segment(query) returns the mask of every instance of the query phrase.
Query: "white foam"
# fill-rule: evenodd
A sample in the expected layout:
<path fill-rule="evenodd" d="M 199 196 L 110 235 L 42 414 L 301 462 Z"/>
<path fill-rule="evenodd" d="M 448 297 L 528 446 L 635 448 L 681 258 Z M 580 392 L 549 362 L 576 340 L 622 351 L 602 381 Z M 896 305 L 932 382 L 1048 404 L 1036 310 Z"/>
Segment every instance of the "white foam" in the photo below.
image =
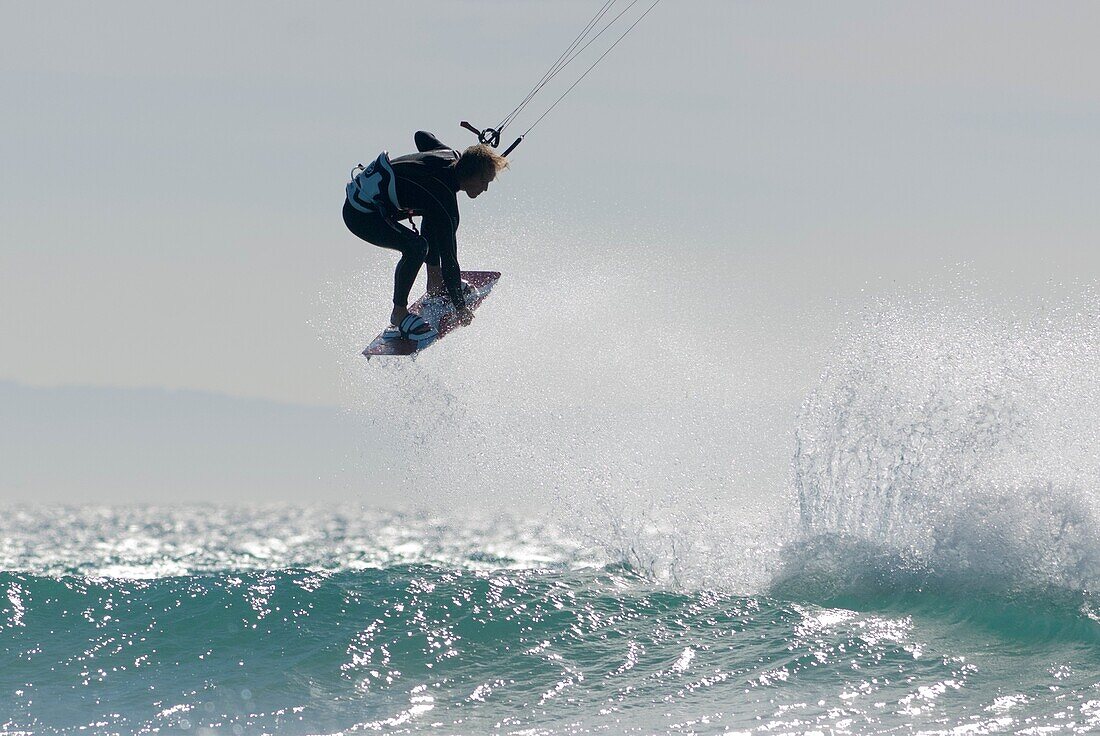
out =
<path fill-rule="evenodd" d="M 1039 304 L 1010 316 L 979 296 L 952 294 L 899 301 L 870 312 L 850 326 L 840 353 L 804 406 L 799 425 L 795 467 L 804 531 L 808 538 L 834 536 L 871 554 L 882 554 L 919 568 L 984 584 L 1032 585 L 1095 589 L 1100 583 L 1100 452 L 1100 304 Z"/>

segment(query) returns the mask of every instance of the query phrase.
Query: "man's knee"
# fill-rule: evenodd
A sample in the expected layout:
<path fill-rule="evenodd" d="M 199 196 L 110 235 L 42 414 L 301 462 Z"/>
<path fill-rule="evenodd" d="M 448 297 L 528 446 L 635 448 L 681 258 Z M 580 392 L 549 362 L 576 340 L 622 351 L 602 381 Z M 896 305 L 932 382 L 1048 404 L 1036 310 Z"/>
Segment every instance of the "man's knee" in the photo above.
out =
<path fill-rule="evenodd" d="M 429 247 L 427 240 L 423 237 L 419 237 L 410 243 L 410 254 L 417 258 L 419 262 L 423 262 L 428 255 Z"/>
<path fill-rule="evenodd" d="M 429 245 L 425 258 L 425 264 L 435 268 L 439 268 L 441 264 L 440 257 L 437 249 L 431 248 Z"/>

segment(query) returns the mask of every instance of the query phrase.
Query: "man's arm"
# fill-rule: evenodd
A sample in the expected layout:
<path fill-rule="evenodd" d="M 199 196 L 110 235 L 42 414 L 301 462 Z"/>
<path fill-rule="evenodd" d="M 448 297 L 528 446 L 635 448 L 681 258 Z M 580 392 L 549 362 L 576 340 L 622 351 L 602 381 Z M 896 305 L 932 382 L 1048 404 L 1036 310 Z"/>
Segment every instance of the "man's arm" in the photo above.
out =
<path fill-rule="evenodd" d="M 440 268 L 444 286 L 456 310 L 461 311 L 465 308 L 465 298 L 462 290 L 460 265 L 457 258 L 457 246 L 456 227 L 453 219 L 449 217 L 438 217 L 433 214 L 425 214 L 422 230 L 433 238 L 433 244 L 439 255 L 440 261 Z"/>
<path fill-rule="evenodd" d="M 445 289 L 456 309 L 461 313 L 465 308 L 465 301 L 462 289 L 460 268 L 457 257 L 457 231 L 459 224 L 459 216 L 455 194 L 447 189 L 439 179 L 429 179 L 420 181 L 410 178 L 405 180 L 405 185 L 416 188 L 423 193 L 426 204 L 422 212 L 421 231 L 439 257 L 441 274 Z M 417 135 L 417 144 L 421 143 L 420 134 L 438 142 L 434 137 L 421 131 Z"/>
<path fill-rule="evenodd" d="M 421 232 L 428 240 L 432 250 L 439 258 L 440 273 L 444 287 L 456 309 L 461 311 L 466 304 L 462 290 L 460 267 L 457 256 L 457 232 L 459 221 L 457 209 L 452 211 L 448 205 L 445 191 L 432 192 L 432 205 L 424 210 L 421 225 Z"/>

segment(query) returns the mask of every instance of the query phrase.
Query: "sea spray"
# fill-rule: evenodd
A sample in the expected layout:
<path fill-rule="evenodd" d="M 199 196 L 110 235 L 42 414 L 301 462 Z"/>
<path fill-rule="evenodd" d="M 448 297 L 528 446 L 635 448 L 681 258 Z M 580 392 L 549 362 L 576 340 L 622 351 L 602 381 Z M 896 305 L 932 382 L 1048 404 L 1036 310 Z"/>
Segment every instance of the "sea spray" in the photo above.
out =
<path fill-rule="evenodd" d="M 849 325 L 835 359 L 805 403 L 796 431 L 797 447 L 793 468 L 804 539 L 794 570 L 823 565 L 829 575 L 854 575 L 860 570 L 899 581 L 913 575 L 961 588 L 1097 590 L 1100 580 L 1100 305 L 1090 296 L 1057 304 L 1037 302 L 1008 314 L 986 295 L 948 291 L 896 300 L 869 310 Z"/>
<path fill-rule="evenodd" d="M 743 327 L 752 304 L 737 301 L 737 281 L 679 261 L 661 244 L 594 243 L 586 234 L 548 235 L 529 223 L 523 241 L 535 246 L 516 253 L 511 242 L 474 240 L 475 267 L 499 267 L 506 275 L 472 327 L 414 360 L 366 364 L 358 356 L 366 327 L 328 337 L 347 359 L 349 394 L 370 441 L 392 446 L 388 467 L 366 472 L 398 479 L 404 496 L 435 512 L 469 519 L 504 511 L 562 524 L 584 545 L 672 585 L 756 592 L 823 566 L 826 578 L 871 570 L 889 577 L 913 573 L 1001 589 L 1051 585 L 1068 589 L 1093 588 L 1097 577 L 1097 480 L 1100 476 L 1100 344 L 1096 300 L 1087 292 L 1064 304 L 991 296 L 972 284 L 942 285 L 866 305 L 842 330 L 800 412 L 783 410 L 785 385 L 761 365 L 762 348 Z M 367 324 L 389 286 L 387 263 L 331 287 L 327 309 Z"/>
<path fill-rule="evenodd" d="M 760 397 L 768 376 L 748 350 L 738 327 L 737 291 L 729 280 L 716 278 L 705 263 L 682 263 L 665 247 L 646 242 L 595 244 L 588 235 L 542 235 L 541 245 L 513 253 L 509 243 L 471 242 L 464 265 L 499 268 L 505 274 L 473 324 L 411 361 L 364 362 L 356 354 L 367 328 L 329 330 L 326 337 L 348 357 L 348 390 L 369 439 L 379 435 L 396 450 L 386 471 L 400 477 L 405 496 L 434 511 L 464 517 L 511 511 L 569 526 L 580 541 L 656 578 L 683 585 L 714 585 L 744 591 L 760 589 L 786 533 L 792 504 L 774 501 L 785 492 L 783 475 L 789 458 L 791 417 Z M 327 309 L 337 313 L 377 313 L 385 301 L 392 264 L 379 258 L 378 269 L 333 285 L 324 298 Z"/>

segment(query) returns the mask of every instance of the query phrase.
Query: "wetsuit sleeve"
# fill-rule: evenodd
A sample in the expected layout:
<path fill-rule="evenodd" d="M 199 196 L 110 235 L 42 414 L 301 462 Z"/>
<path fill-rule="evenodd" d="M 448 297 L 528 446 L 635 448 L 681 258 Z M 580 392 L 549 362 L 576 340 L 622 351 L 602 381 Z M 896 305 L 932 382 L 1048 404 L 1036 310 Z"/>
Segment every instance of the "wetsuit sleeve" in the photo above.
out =
<path fill-rule="evenodd" d="M 457 258 L 457 230 L 458 222 L 457 218 L 449 218 L 435 223 L 431 230 L 436 236 L 436 245 L 440 260 L 441 273 L 445 287 L 455 308 L 461 310 L 465 305 L 465 300 L 462 290 L 460 265 Z"/>
<path fill-rule="evenodd" d="M 417 131 L 414 136 L 414 141 L 419 152 L 424 152 L 441 149 L 451 150 L 450 148 L 441 142 L 434 134 L 424 131 Z"/>
<path fill-rule="evenodd" d="M 434 198 L 433 206 L 424 211 L 421 226 L 422 233 L 429 240 L 429 253 L 437 256 L 445 288 L 456 309 L 460 309 L 466 305 L 462 290 L 460 265 L 457 256 L 457 231 L 459 223 L 457 204 L 452 208 L 442 191 L 439 197 Z M 428 263 L 434 262 L 430 254 Z"/>

